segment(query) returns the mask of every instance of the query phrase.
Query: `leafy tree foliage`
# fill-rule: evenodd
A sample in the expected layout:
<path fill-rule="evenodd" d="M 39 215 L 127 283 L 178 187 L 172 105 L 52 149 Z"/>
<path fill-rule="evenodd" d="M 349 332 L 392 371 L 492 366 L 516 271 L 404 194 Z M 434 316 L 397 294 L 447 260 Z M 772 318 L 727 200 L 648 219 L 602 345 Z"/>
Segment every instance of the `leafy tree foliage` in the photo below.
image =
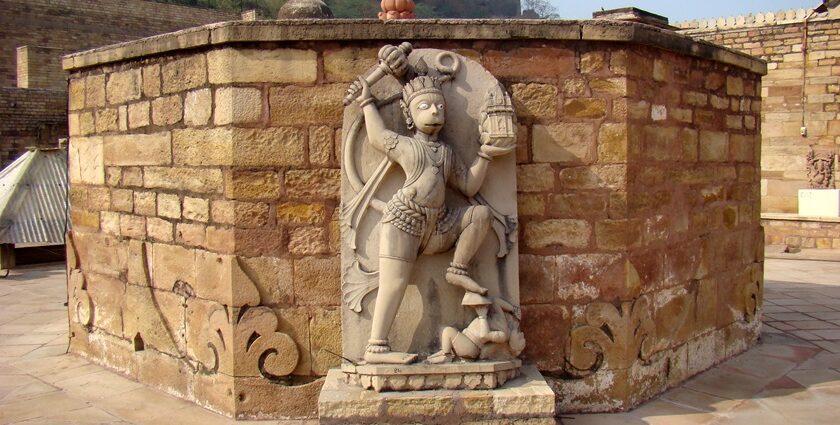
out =
<path fill-rule="evenodd" d="M 557 9 L 547 0 L 523 0 L 522 5 L 523 14 L 527 11 L 533 11 L 539 18 L 548 19 L 555 19 L 559 17 Z"/>

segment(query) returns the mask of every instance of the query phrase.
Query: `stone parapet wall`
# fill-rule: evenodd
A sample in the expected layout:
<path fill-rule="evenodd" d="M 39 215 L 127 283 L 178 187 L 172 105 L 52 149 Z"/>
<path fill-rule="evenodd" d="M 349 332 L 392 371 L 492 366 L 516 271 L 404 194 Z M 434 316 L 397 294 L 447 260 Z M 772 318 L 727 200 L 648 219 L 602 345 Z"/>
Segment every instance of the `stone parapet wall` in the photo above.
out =
<path fill-rule="evenodd" d="M 768 75 L 763 79 L 761 96 L 763 100 L 762 121 L 762 211 L 774 213 L 796 213 L 798 209 L 798 190 L 808 188 L 806 157 L 811 145 L 820 150 L 837 151 L 840 140 L 840 125 L 838 97 L 840 90 L 840 14 L 836 8 L 829 14 L 816 15 L 809 20 L 807 43 L 808 57 L 806 66 L 803 51 L 805 13 L 786 14 L 785 19 L 766 20 L 748 25 L 689 26 L 682 32 L 693 37 L 706 40 L 750 54 L 768 61 Z M 803 124 L 807 131 L 807 136 L 800 135 Z"/>
<path fill-rule="evenodd" d="M 836 249 L 840 249 L 840 218 L 813 218 L 803 217 L 793 214 L 762 214 L 761 219 L 765 232 L 765 245 L 786 245 L 797 248 Z"/>
<path fill-rule="evenodd" d="M 526 360 L 536 364 L 557 392 L 558 412 L 625 410 L 752 345 L 757 337 L 761 299 L 763 238 L 759 221 L 759 87 L 763 64 L 743 55 L 637 24 L 501 21 L 388 23 L 338 21 L 233 23 L 201 28 L 65 57 L 65 68 L 71 71 L 69 110 L 72 243 L 69 249 L 71 351 L 220 412 L 239 417 L 313 416 L 323 375 L 338 364 L 341 352 L 338 201 L 343 95 L 349 83 L 372 65 L 384 40 L 409 40 L 416 46 L 453 50 L 485 66 L 511 92 L 519 117 L 518 184 L 522 326 L 527 338 Z"/>

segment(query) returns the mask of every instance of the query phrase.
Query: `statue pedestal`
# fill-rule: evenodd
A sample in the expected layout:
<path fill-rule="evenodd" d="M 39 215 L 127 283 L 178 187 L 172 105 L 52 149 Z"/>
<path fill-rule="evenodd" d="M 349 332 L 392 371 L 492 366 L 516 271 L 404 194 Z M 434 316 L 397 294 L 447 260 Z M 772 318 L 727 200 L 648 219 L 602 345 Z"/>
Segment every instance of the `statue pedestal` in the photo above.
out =
<path fill-rule="evenodd" d="M 519 424 L 555 424 L 555 395 L 534 365 L 519 367 L 520 376 L 507 382 L 504 387 L 491 390 L 450 390 L 446 389 L 419 391 L 379 392 L 364 389 L 356 383 L 348 382 L 347 375 L 342 369 L 331 369 L 319 397 L 318 408 L 321 424 L 366 424 L 417 423 L 454 424 L 475 421 L 515 422 Z M 437 368 L 445 366 L 465 366 L 466 364 L 447 365 L 417 365 L 422 367 Z M 473 364 L 482 365 L 489 370 L 487 361 Z M 367 367 L 384 367 L 379 365 Z"/>
<path fill-rule="evenodd" d="M 431 364 L 391 365 L 360 365 L 344 364 L 341 369 L 346 383 L 379 392 L 390 391 L 411 391 L 444 389 L 451 390 L 461 390 L 494 389 L 502 386 L 506 382 L 520 375 L 521 359 L 505 361 L 459 362 L 435 365 Z"/>
<path fill-rule="evenodd" d="M 799 192 L 799 215 L 805 217 L 840 217 L 840 189 L 801 189 Z"/>

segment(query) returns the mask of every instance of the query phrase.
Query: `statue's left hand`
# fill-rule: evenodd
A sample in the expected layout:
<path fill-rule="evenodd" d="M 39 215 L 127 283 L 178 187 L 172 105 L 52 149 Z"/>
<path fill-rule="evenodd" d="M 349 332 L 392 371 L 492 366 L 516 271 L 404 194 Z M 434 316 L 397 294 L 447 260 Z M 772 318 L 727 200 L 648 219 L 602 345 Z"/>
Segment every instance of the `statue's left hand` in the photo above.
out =
<path fill-rule="evenodd" d="M 491 138 L 489 134 L 483 131 L 481 132 L 481 152 L 492 157 L 495 157 L 505 155 L 515 150 L 516 146 L 515 138 Z"/>

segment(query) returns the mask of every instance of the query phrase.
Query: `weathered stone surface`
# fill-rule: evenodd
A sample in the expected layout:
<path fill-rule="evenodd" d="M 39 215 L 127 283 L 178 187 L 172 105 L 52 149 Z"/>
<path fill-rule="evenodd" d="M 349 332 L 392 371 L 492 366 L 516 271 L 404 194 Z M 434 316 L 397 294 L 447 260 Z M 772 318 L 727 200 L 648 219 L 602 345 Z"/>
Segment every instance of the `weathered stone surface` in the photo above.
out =
<path fill-rule="evenodd" d="M 584 248 L 588 247 L 592 231 L 591 226 L 585 220 L 563 219 L 553 219 L 540 222 L 531 222 L 525 225 L 525 243 L 530 248 L 545 248 L 553 245 L 564 246 L 574 248 Z"/>
<path fill-rule="evenodd" d="M 487 51 L 484 56 L 484 64 L 491 73 L 498 78 L 519 78 L 523 79 L 544 78 L 556 78 L 570 73 L 574 70 L 576 61 L 572 50 L 547 48 L 543 49 L 529 48 L 518 48 L 508 51 Z"/>
<path fill-rule="evenodd" d="M 606 104 L 605 100 L 596 98 L 579 98 L 564 101 L 564 112 L 566 116 L 577 118 L 600 118 L 606 116 Z"/>
<path fill-rule="evenodd" d="M 555 173 L 553 168 L 547 164 L 535 164 L 531 165 L 522 165 L 517 168 L 517 187 L 520 192 L 540 192 L 553 190 L 555 186 Z"/>
<path fill-rule="evenodd" d="M 330 82 L 348 82 L 356 80 L 359 75 L 363 75 L 377 59 L 378 49 L 372 48 L 344 48 L 337 50 L 324 52 L 324 69 L 326 80 Z"/>
<path fill-rule="evenodd" d="M 134 213 L 147 216 L 154 216 L 157 209 L 156 200 L 157 197 L 154 192 L 134 192 Z"/>
<path fill-rule="evenodd" d="M 315 224 L 322 223 L 325 218 L 325 210 L 323 204 L 291 203 L 284 203 L 277 206 L 277 220 L 283 223 L 298 224 Z"/>
<path fill-rule="evenodd" d="M 305 132 L 294 128 L 273 128 L 257 129 L 235 128 L 215 128 L 211 129 L 186 129 L 173 131 L 173 159 L 176 164 L 199 166 L 226 165 L 251 166 L 275 166 L 302 165 L 305 160 Z"/>
<path fill-rule="evenodd" d="M 540 125 L 534 125 L 532 138 L 534 159 L 535 162 L 547 162 L 569 164 L 591 163 L 594 158 L 594 146 L 595 132 L 593 124 L 583 123 L 565 123 L 567 124 L 546 126 Z"/>
<path fill-rule="evenodd" d="M 144 187 L 149 188 L 179 190 L 184 190 L 199 193 L 222 193 L 223 177 L 221 170 L 215 169 L 201 169 L 173 167 L 147 167 L 144 172 Z"/>
<path fill-rule="evenodd" d="M 326 229 L 319 227 L 304 226 L 295 228 L 290 230 L 289 248 L 289 252 L 295 255 L 313 255 L 324 254 L 328 252 L 327 237 Z"/>
<path fill-rule="evenodd" d="M 148 237 L 156 241 L 163 242 L 173 242 L 173 225 L 168 221 L 155 217 L 150 217 L 146 219 L 146 228 Z"/>
<path fill-rule="evenodd" d="M 140 69 L 132 69 L 113 73 L 108 76 L 106 92 L 107 94 L 107 100 L 109 104 L 118 104 L 133 100 L 139 99 L 141 95 L 141 74 Z"/>
<path fill-rule="evenodd" d="M 338 198 L 340 186 L 340 173 L 338 169 L 317 169 L 313 170 L 290 170 L 285 173 L 285 187 L 288 195 L 297 198 Z"/>
<path fill-rule="evenodd" d="M 269 171 L 238 171 L 234 170 L 225 174 L 225 196 L 230 199 L 249 200 L 262 200 L 277 199 L 282 192 L 281 177 L 277 172 Z"/>
<path fill-rule="evenodd" d="M 186 95 L 184 105 L 184 123 L 189 126 L 203 126 L 208 123 L 212 112 L 212 93 L 210 89 L 205 88 L 188 92 Z"/>
<path fill-rule="evenodd" d="M 125 294 L 123 319 L 124 331 L 127 338 L 132 339 L 139 335 L 145 346 L 176 356 L 180 354 L 176 341 L 183 341 L 183 318 L 184 312 L 183 299 L 174 293 L 162 291 L 155 291 L 150 287 L 127 285 Z M 171 311 L 176 314 L 172 317 L 164 318 L 164 311 Z M 169 323 L 175 324 L 173 328 Z"/>
<path fill-rule="evenodd" d="M 328 166 L 330 165 L 334 142 L 334 131 L 331 127 L 325 126 L 310 127 L 309 134 L 309 146 L 310 164 L 314 166 Z"/>
<path fill-rule="evenodd" d="M 313 257 L 305 257 L 293 261 L 294 273 L 294 282 L 295 302 L 300 305 L 335 306 L 340 304 L 341 297 L 339 257 L 327 257 L 323 258 Z"/>
<path fill-rule="evenodd" d="M 201 198 L 184 197 L 183 206 L 183 215 L 185 219 L 196 221 L 205 222 L 205 223 L 209 221 L 209 201 Z"/>
<path fill-rule="evenodd" d="M 85 93 L 86 89 L 85 86 L 86 78 L 74 78 L 69 80 L 68 87 L 68 111 L 76 111 L 85 108 Z"/>
<path fill-rule="evenodd" d="M 230 254 L 235 253 L 235 234 L 234 229 L 214 226 L 207 226 L 206 228 L 205 247 L 209 250 L 214 252 Z"/>
<path fill-rule="evenodd" d="M 106 75 L 95 75 L 87 78 L 85 84 L 85 107 L 92 108 L 104 107 L 106 103 Z"/>
<path fill-rule="evenodd" d="M 552 118 L 556 116 L 558 108 L 558 91 L 556 86 L 545 84 L 539 84 L 534 83 L 530 84 L 513 84 L 510 89 L 513 102 L 518 116 L 526 118 Z"/>
<path fill-rule="evenodd" d="M 169 131 L 151 134 L 117 135 L 105 137 L 103 148 L 105 165 L 122 166 L 155 165 L 161 165 L 170 164 L 172 159 L 171 146 L 171 136 Z"/>
<path fill-rule="evenodd" d="M 133 103 L 128 105 L 128 127 L 132 129 L 138 128 L 150 125 L 151 122 L 150 117 L 150 102 L 146 101 L 141 101 L 143 102 Z"/>
<path fill-rule="evenodd" d="M 93 137 L 87 138 L 77 137 L 70 140 L 68 169 L 70 183 L 76 183 L 100 185 L 104 184 L 105 180 L 105 175 L 103 155 L 103 137 Z"/>
<path fill-rule="evenodd" d="M 212 50 L 207 55 L 209 80 L 211 84 L 246 83 L 315 83 L 317 76 L 317 55 L 315 51 L 308 50 L 282 49 L 267 50 L 236 48 L 225 48 L 217 50 Z"/>
<path fill-rule="evenodd" d="M 181 205 L 179 196 L 174 194 L 169 194 L 161 193 L 157 195 L 157 214 L 162 217 L 172 218 L 177 219 L 181 219 Z"/>
<path fill-rule="evenodd" d="M 729 155 L 729 135 L 723 132 L 701 131 L 699 141 L 699 159 L 702 161 L 724 161 L 728 159 Z"/>
<path fill-rule="evenodd" d="M 122 214 L 120 217 L 120 234 L 123 236 L 138 239 L 144 239 L 146 235 L 145 222 L 145 218 L 141 216 L 126 214 Z"/>
<path fill-rule="evenodd" d="M 95 113 L 95 127 L 97 133 L 103 133 L 117 131 L 118 129 L 118 110 L 115 108 L 108 108 L 104 109 L 98 109 Z"/>
<path fill-rule="evenodd" d="M 181 95 L 173 95 L 171 96 L 157 98 L 152 101 L 152 121 L 154 125 L 161 126 L 169 126 L 177 123 L 181 121 L 183 116 L 183 107 Z"/>
<path fill-rule="evenodd" d="M 161 72 L 163 93 L 168 94 L 193 89 L 203 85 L 207 82 L 206 61 L 204 54 L 193 55 L 163 64 Z"/>
<path fill-rule="evenodd" d="M 621 165 L 607 165 L 605 166 L 579 167 L 567 168 L 560 171 L 558 180 L 563 187 L 574 189 L 595 189 L 602 188 L 617 189 L 626 186 L 627 172 L 626 167 Z"/>
<path fill-rule="evenodd" d="M 152 283 L 155 288 L 171 291 L 178 282 L 192 286 L 196 285 L 195 251 L 174 245 L 160 244 L 153 244 L 153 278 Z"/>
<path fill-rule="evenodd" d="M 152 98 L 160 96 L 161 92 L 161 78 L 160 65 L 156 64 L 142 68 L 142 88 L 143 94 L 147 97 Z"/>
<path fill-rule="evenodd" d="M 198 223 L 177 223 L 175 226 L 175 241 L 184 245 L 195 247 L 206 247 L 206 226 Z"/>
<path fill-rule="evenodd" d="M 629 144 L 628 135 L 628 128 L 627 124 L 602 124 L 599 130 L 597 143 L 598 161 L 602 163 L 617 163 L 626 162 L 628 158 L 628 148 Z"/>
<path fill-rule="evenodd" d="M 314 312 L 310 324 L 310 348 L 312 363 L 312 372 L 317 375 L 325 376 L 330 369 L 340 366 L 341 359 L 332 354 L 341 352 L 342 347 L 341 322 L 341 314 L 339 309 L 321 309 Z"/>
<path fill-rule="evenodd" d="M 94 306 L 94 311 L 93 326 L 105 332 L 119 337 L 123 337 L 123 322 L 122 305 L 125 295 L 125 283 L 117 279 L 110 277 L 94 273 L 86 275 L 87 285 L 87 291 L 90 296 Z"/>
<path fill-rule="evenodd" d="M 240 267 L 238 258 L 234 256 L 217 254 L 197 249 L 195 256 L 196 282 L 193 286 L 197 297 L 217 302 L 224 305 L 239 307 L 246 305 L 255 306 L 260 305 L 260 294 L 250 275 Z"/>
<path fill-rule="evenodd" d="M 270 111 L 270 122 L 276 126 L 288 126 L 306 124 L 329 124 L 334 125 L 340 123 L 343 110 L 342 103 L 335 100 L 344 98 L 346 88 L 344 84 L 332 84 L 313 87 L 305 87 L 289 86 L 277 88 L 271 88 L 269 97 Z"/>
<path fill-rule="evenodd" d="M 261 303 L 265 305 L 292 305 L 294 296 L 293 289 L 293 281 L 291 260 L 283 258 L 263 257 L 257 257 L 251 258 L 239 257 L 239 265 L 243 272 L 249 277 L 256 287 L 259 293 Z"/>
<path fill-rule="evenodd" d="M 263 103 L 261 90 L 254 88 L 223 87 L 216 90 L 215 99 L 215 103 L 214 124 L 219 125 L 253 123 L 262 120 L 262 109 Z"/>
<path fill-rule="evenodd" d="M 111 202 L 110 207 L 111 210 L 121 212 L 132 212 L 134 203 L 133 200 L 133 191 L 126 189 L 112 189 L 110 197 Z"/>

